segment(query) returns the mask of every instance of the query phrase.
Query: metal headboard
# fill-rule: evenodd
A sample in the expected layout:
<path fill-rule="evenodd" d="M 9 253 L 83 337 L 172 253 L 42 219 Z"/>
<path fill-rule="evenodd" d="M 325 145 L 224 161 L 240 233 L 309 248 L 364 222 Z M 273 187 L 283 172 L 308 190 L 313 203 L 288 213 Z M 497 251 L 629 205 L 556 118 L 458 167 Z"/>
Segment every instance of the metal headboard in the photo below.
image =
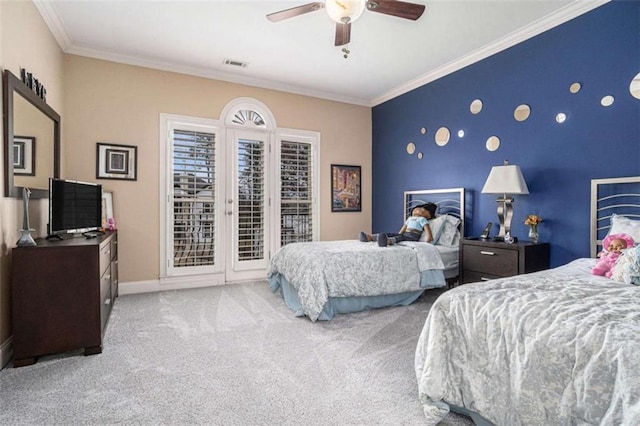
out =
<path fill-rule="evenodd" d="M 590 256 L 594 258 L 600 249 L 602 241 L 611 227 L 610 220 L 613 214 L 640 219 L 640 176 L 632 177 L 600 179 L 591 179 L 590 231 Z"/>
<path fill-rule="evenodd" d="M 404 206 L 402 224 L 410 214 L 411 209 L 415 206 L 429 202 L 435 203 L 438 207 L 435 215 L 449 214 L 460 218 L 460 234 L 464 237 L 465 211 L 465 188 L 450 188 L 448 189 L 427 190 L 407 191 L 404 192 Z"/>

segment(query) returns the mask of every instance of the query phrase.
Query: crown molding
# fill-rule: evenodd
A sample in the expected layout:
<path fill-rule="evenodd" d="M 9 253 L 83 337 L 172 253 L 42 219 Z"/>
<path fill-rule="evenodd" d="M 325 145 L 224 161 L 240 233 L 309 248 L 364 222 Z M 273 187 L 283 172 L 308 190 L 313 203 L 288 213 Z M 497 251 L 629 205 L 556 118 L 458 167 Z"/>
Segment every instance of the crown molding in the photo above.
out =
<path fill-rule="evenodd" d="M 438 79 L 491 56 L 538 35 L 605 4 L 611 0 L 575 0 L 574 2 L 545 17 L 538 20 L 490 44 L 419 77 L 384 93 L 371 101 L 371 108 Z"/>
<path fill-rule="evenodd" d="M 69 36 L 55 7 L 51 1 L 39 0 L 31 0 L 39 12 L 45 23 L 61 48 L 65 53 L 71 46 L 71 42 Z"/>
<path fill-rule="evenodd" d="M 150 60 L 91 49 L 74 47 L 53 2 L 42 0 L 33 0 L 34 4 L 64 53 L 97 59 L 217 80 L 322 99 L 362 106 L 373 107 L 385 102 L 491 56 L 538 35 L 605 4 L 612 0 L 577 0 L 561 9 L 463 57 L 457 59 L 441 67 L 383 93 L 378 97 L 370 99 L 317 90 L 276 81 L 261 79 L 202 68 L 182 66 L 171 63 Z"/>

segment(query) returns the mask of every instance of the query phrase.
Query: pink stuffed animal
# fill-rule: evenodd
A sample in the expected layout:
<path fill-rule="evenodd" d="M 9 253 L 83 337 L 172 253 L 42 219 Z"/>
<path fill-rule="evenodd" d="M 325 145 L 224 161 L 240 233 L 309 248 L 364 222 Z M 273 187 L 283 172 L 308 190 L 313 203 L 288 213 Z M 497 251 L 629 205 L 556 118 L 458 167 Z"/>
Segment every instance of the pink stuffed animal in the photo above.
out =
<path fill-rule="evenodd" d="M 610 278 L 613 272 L 612 270 L 623 249 L 631 247 L 635 244 L 631 236 L 623 233 L 609 235 L 602 241 L 603 250 L 598 255 L 599 259 L 592 270 L 592 274 L 603 276 Z"/>

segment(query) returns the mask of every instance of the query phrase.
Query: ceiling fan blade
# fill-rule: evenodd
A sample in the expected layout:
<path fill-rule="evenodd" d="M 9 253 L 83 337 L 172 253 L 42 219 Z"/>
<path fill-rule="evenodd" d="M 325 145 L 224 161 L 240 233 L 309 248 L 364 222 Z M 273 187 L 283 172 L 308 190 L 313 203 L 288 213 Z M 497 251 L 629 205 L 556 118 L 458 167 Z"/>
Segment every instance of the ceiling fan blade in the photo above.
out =
<path fill-rule="evenodd" d="M 350 41 L 351 23 L 341 24 L 343 23 L 337 23 L 336 26 L 335 42 L 335 46 L 341 46 L 349 43 Z"/>
<path fill-rule="evenodd" d="M 277 22 L 286 19 L 290 18 L 318 10 L 324 7 L 324 2 L 315 2 L 307 4 L 287 9 L 272 13 L 267 15 L 267 19 L 273 22 Z"/>
<path fill-rule="evenodd" d="M 416 20 L 420 18 L 425 10 L 425 6 L 423 5 L 394 0 L 371 0 L 367 2 L 367 9 L 374 12 L 385 14 L 407 19 Z"/>

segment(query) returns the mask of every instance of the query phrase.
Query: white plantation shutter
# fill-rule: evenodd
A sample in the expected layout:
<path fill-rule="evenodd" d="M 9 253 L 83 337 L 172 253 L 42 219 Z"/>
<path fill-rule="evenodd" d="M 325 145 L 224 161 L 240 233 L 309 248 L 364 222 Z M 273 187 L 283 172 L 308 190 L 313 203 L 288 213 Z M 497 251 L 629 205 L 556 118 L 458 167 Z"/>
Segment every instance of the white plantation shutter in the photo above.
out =
<path fill-rule="evenodd" d="M 238 221 L 236 238 L 238 261 L 258 260 L 265 258 L 265 246 L 264 242 L 265 228 L 265 219 L 264 215 L 265 205 L 265 141 L 240 138 L 237 142 L 237 166 L 238 174 L 237 178 L 238 190 Z"/>
<path fill-rule="evenodd" d="M 312 145 L 308 143 L 287 141 L 283 140 L 280 147 L 280 178 L 281 182 L 280 201 L 280 242 L 282 246 L 294 242 L 305 242 L 313 240 L 313 170 Z"/>
<path fill-rule="evenodd" d="M 174 130 L 172 135 L 173 143 L 173 221 L 173 267 L 177 268 L 210 265 L 215 265 L 215 223 L 216 219 L 215 210 L 215 134 L 190 131 Z"/>

